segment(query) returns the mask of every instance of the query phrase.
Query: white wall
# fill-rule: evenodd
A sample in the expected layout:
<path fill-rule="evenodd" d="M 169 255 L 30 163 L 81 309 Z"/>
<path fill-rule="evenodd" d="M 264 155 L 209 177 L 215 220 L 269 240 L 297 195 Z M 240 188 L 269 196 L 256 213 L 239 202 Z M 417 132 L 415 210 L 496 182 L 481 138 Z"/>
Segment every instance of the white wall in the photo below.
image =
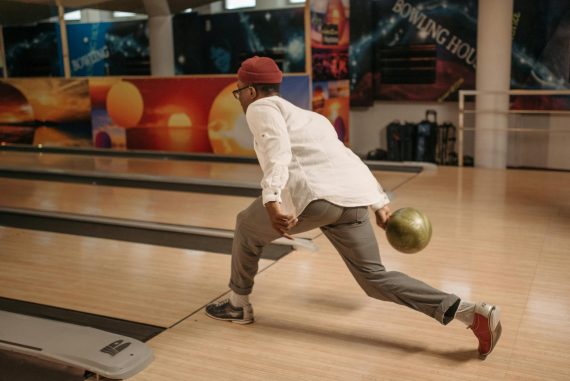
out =
<path fill-rule="evenodd" d="M 456 102 L 432 103 L 390 102 L 384 102 L 376 101 L 372 108 L 352 109 L 350 113 L 350 145 L 353 151 L 357 153 L 362 154 L 379 147 L 385 149 L 387 148 L 385 127 L 394 120 L 399 120 L 403 122 L 417 123 L 424 119 L 426 110 L 431 109 L 437 111 L 437 119 L 438 123 L 450 122 L 457 126 L 458 122 L 458 106 Z M 468 140 L 465 145 L 465 154 L 469 155 L 473 155 L 473 140 L 471 134 L 467 134 L 466 139 Z"/>
<path fill-rule="evenodd" d="M 570 115 L 514 115 L 509 118 L 509 128 L 543 129 L 545 133 L 527 132 L 512 132 L 508 134 L 507 165 L 511 167 L 525 167 L 559 169 L 570 170 Z M 385 127 L 394 120 L 417 123 L 425 118 L 425 110 L 430 109 L 436 110 L 438 115 L 438 123 L 450 122 L 458 126 L 458 106 L 457 102 L 434 103 L 385 102 L 376 101 L 371 108 L 352 109 L 350 113 L 350 146 L 353 151 L 359 154 L 364 154 L 376 148 L 387 148 Z M 465 132 L 464 155 L 474 156 L 474 137 L 473 132 Z M 473 114 L 466 114 L 465 127 L 471 128 L 475 126 Z M 553 132 L 565 129 L 565 133 Z"/>
<path fill-rule="evenodd" d="M 508 166 L 516 166 L 542 168 L 561 169 L 570 170 L 570 130 L 570 115 L 518 115 L 511 119 L 511 127 L 529 129 L 539 129 L 545 132 L 520 132 L 510 133 L 508 137 Z M 561 130 L 567 131 L 564 133 L 560 133 Z"/>
<path fill-rule="evenodd" d="M 566 133 L 551 132 L 549 141 L 547 166 L 550 168 L 565 169 L 570 170 L 570 123 L 570 115 L 561 116 L 560 114 L 549 118 L 549 122 L 548 126 L 550 130 L 560 130 L 564 129 Z"/>
<path fill-rule="evenodd" d="M 113 15 L 111 11 L 105 11 L 93 9 L 82 9 L 81 12 L 81 21 L 79 22 L 86 23 L 90 23 L 109 22 L 114 21 Z"/>

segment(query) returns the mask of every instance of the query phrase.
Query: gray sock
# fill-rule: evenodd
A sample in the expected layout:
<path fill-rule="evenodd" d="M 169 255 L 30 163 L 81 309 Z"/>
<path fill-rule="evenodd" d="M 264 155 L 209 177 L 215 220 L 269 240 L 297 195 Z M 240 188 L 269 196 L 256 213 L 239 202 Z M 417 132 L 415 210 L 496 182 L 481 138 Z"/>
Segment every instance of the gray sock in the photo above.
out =
<path fill-rule="evenodd" d="M 248 305 L 249 304 L 249 295 L 240 295 L 231 290 L 229 300 L 230 298 L 230 303 L 235 307 L 243 307 Z"/>
<path fill-rule="evenodd" d="M 459 306 L 455 315 L 455 319 L 456 319 L 462 322 L 468 326 L 472 325 L 474 318 L 475 305 L 476 304 L 467 302 L 461 301 Z"/>

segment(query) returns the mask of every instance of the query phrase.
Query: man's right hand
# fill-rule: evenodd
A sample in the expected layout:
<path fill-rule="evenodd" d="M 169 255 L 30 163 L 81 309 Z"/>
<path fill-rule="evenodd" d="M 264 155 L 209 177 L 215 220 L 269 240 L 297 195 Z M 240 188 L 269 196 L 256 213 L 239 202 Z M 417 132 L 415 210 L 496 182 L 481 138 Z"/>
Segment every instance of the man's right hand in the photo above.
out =
<path fill-rule="evenodd" d="M 294 238 L 287 232 L 297 224 L 298 220 L 294 215 L 288 214 L 290 215 L 284 214 L 281 210 L 280 203 L 276 202 L 269 202 L 264 205 L 269 215 L 270 220 L 274 229 L 280 233 L 283 236 L 290 239 Z"/>

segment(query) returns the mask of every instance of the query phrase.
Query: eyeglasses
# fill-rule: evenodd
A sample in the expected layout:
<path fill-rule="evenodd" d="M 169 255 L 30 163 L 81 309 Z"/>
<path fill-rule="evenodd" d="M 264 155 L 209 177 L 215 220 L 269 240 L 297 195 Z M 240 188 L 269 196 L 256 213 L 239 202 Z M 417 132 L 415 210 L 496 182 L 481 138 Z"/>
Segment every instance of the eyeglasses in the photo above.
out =
<path fill-rule="evenodd" d="M 244 87 L 236 89 L 237 90 L 232 91 L 233 96 L 237 99 L 239 100 L 239 94 L 241 91 L 252 87 L 253 86 L 249 85 Z"/>

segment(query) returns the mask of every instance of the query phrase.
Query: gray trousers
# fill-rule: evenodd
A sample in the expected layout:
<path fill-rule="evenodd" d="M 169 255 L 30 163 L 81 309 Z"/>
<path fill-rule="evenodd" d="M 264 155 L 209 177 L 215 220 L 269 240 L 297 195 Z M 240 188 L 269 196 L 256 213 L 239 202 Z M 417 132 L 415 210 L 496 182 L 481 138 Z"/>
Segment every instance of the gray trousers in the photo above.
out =
<path fill-rule="evenodd" d="M 452 320 L 461 300 L 455 295 L 445 293 L 400 272 L 386 270 L 381 261 L 377 242 L 369 219 L 367 207 L 341 207 L 323 200 L 317 200 L 310 203 L 300 216 L 298 224 L 290 231 L 295 234 L 319 228 L 336 248 L 350 271 L 360 286 L 370 297 L 407 306 L 427 315 L 446 325 Z M 247 295 L 252 292 L 254 278 L 258 271 L 258 264 L 263 247 L 281 236 L 273 227 L 260 197 L 247 208 L 238 214 L 232 250 L 232 259 L 230 288 L 239 295 Z"/>

